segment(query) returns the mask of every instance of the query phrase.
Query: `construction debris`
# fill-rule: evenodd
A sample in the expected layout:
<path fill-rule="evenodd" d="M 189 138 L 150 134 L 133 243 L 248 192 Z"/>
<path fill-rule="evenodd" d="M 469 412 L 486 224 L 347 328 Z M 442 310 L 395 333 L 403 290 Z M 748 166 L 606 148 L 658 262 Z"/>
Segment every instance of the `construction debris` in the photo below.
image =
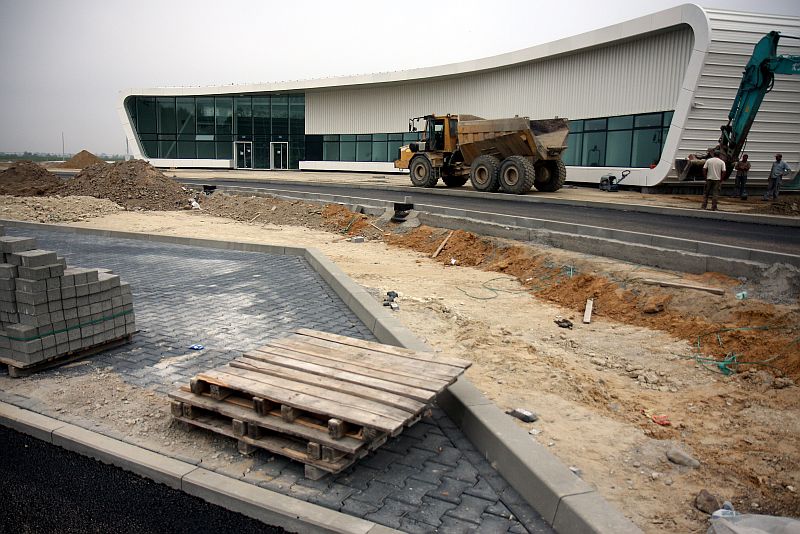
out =
<path fill-rule="evenodd" d="M 0 362 L 7 364 L 12 377 L 23 376 L 48 367 L 88 355 L 90 351 L 129 340 L 136 328 L 130 286 L 108 270 L 67 267 L 65 260 L 54 252 L 38 249 L 35 238 L 4 236 L 0 238 L 0 323 Z"/>
<path fill-rule="evenodd" d="M 63 184 L 61 179 L 41 166 L 31 161 L 24 160 L 15 163 L 0 173 L 0 194 L 23 197 L 30 196 L 40 196 L 54 194 Z"/>
<path fill-rule="evenodd" d="M 594 299 L 590 298 L 586 300 L 586 305 L 583 318 L 583 324 L 591 324 L 591 319 L 593 307 Z"/>
<path fill-rule="evenodd" d="M 507 411 L 506 414 L 516 418 L 524 422 L 529 423 L 537 421 L 539 418 L 537 414 L 528 410 L 521 408 L 515 408 L 515 409 Z"/>
<path fill-rule="evenodd" d="M 681 288 L 690 289 L 708 292 L 713 294 L 722 295 L 726 292 L 724 289 L 680 282 L 662 280 L 644 279 L 640 279 L 639 282 L 649 285 L 657 285 L 663 287 Z"/>
<path fill-rule="evenodd" d="M 449 233 L 444 239 L 436 250 L 432 255 L 433 256 L 430 257 L 435 258 L 439 255 L 446 245 L 447 243 L 454 233 L 454 231 L 450 231 Z"/>
<path fill-rule="evenodd" d="M 465 360 L 444 357 L 317 331 L 302 329 L 295 334 L 244 354 L 227 365 L 198 374 L 185 386 L 170 394 L 172 415 L 176 420 L 237 439 L 241 453 L 249 454 L 260 448 L 304 463 L 306 477 L 316 480 L 330 473 L 338 473 L 419 420 L 437 395 L 458 378 L 471 363 Z"/>

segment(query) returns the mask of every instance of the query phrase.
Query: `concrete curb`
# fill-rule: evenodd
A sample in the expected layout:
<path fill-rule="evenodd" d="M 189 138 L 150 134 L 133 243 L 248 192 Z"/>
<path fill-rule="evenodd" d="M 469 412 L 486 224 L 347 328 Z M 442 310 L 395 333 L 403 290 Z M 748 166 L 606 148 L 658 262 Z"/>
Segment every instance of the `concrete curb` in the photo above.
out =
<path fill-rule="evenodd" d="M 685 252 L 727 260 L 742 260 L 768 265 L 779 263 L 800 266 L 800 255 L 783 253 L 616 229 L 526 217 L 480 212 L 416 203 L 415 208 L 424 224 L 464 230 L 517 240 L 538 242 L 569 250 L 593 254 L 656 267 L 661 267 L 697 273 L 697 265 L 703 261 L 692 261 L 661 263 L 647 263 L 653 252 L 660 258 L 667 252 Z M 364 198 L 283 190 L 255 191 L 226 186 L 219 189 L 234 194 L 245 193 L 257 196 L 270 196 L 340 204 L 362 207 L 364 212 L 376 215 L 383 209 L 392 207 L 393 202 Z M 722 271 L 733 276 L 747 276 L 746 272 L 752 272 L 752 265 L 738 265 L 735 261 L 731 263 L 733 271 Z M 628 246 L 642 245 L 655 247 L 651 250 L 628 254 L 620 244 Z"/>
<path fill-rule="evenodd" d="M 257 520 L 293 531 L 302 532 L 352 534 L 386 534 L 400 532 L 375 523 L 344 514 L 216 473 L 125 442 L 0 401 L 0 424 L 65 449 L 123 469 Z"/>
<path fill-rule="evenodd" d="M 770 215 L 718 211 L 714 212 L 691 208 L 686 208 L 585 200 L 563 199 L 530 195 L 519 195 L 500 193 L 487 193 L 447 188 L 424 188 L 426 194 L 477 198 L 496 199 L 501 198 L 510 202 L 534 204 L 539 203 L 581 207 L 591 207 L 622 211 L 631 211 L 667 215 L 678 215 L 697 218 L 780 226 L 800 227 L 800 219 Z M 188 185 L 201 185 L 201 182 L 234 181 L 245 183 L 255 183 L 287 187 L 296 182 L 283 180 L 247 178 L 214 177 L 206 179 L 184 178 L 180 177 L 176 180 Z M 411 186 L 398 186 L 375 184 L 319 183 L 326 187 L 348 189 L 360 189 L 398 192 L 413 196 L 413 192 L 421 189 Z"/>
<path fill-rule="evenodd" d="M 534 509 L 559 532 L 582 534 L 596 533 L 609 534 L 642 532 L 586 483 L 576 476 L 554 456 L 539 445 L 466 379 L 462 377 L 438 397 L 439 404 L 478 449 Z M 353 312 L 368 326 L 379 341 L 416 350 L 431 351 L 430 347 L 417 338 L 370 295 L 318 250 L 167 236 L 161 236 L 24 222 L 0 220 L 0 224 L 25 228 L 34 228 L 108 237 L 136 239 L 192 246 L 206 246 L 223 249 L 304 256 L 314 270 L 318 272 Z M 256 505 L 249 487 L 234 491 L 225 486 L 218 494 L 204 482 L 212 478 L 203 476 L 194 485 L 188 484 L 199 497 L 249 515 L 245 510 L 256 513 L 251 507 Z M 66 424 L 40 415 L 34 430 L 41 435 L 58 432 L 64 443 L 75 443 L 67 440 Z M 371 533 L 395 531 L 375 524 Z M 0 411 L 0 424 L 6 424 L 2 411 Z M 0 403 L 0 408 L 11 405 Z"/>

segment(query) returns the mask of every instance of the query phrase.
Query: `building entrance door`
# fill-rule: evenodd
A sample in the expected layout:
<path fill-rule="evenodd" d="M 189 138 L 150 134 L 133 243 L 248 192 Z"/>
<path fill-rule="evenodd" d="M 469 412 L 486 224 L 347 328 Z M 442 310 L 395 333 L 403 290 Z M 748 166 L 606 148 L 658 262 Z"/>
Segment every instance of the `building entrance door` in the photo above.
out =
<path fill-rule="evenodd" d="M 288 169 L 289 155 L 288 142 L 270 142 L 270 169 L 277 170 Z"/>
<path fill-rule="evenodd" d="M 238 141 L 234 143 L 236 163 L 236 169 L 253 169 L 253 143 L 249 141 Z"/>

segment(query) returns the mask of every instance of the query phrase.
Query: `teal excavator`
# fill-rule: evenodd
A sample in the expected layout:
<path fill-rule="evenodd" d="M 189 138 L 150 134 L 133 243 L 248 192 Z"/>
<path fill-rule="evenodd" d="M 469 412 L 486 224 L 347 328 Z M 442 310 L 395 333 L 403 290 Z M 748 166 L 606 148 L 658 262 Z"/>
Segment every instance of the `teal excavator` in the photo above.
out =
<path fill-rule="evenodd" d="M 730 174 L 744 147 L 749 132 L 765 95 L 773 89 L 774 74 L 800 74 L 800 56 L 777 55 L 777 47 L 781 34 L 775 30 L 766 35 L 757 43 L 746 67 L 736 96 L 728 116 L 728 122 L 721 126 L 721 133 L 718 146 L 711 148 L 707 154 L 690 155 L 688 159 L 676 160 L 675 167 L 681 180 L 702 178 L 702 166 L 712 150 L 717 149 L 721 151 L 721 157 L 726 163 L 726 177 Z M 786 38 L 800 39 L 800 37 L 782 36 Z M 793 182 L 798 181 L 799 173 Z"/>

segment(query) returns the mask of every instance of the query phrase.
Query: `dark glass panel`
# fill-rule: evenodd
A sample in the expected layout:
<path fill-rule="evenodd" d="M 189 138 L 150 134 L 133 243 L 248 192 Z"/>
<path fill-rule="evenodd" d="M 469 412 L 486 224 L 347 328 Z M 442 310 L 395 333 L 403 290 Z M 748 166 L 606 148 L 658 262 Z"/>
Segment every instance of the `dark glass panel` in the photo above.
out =
<path fill-rule="evenodd" d="M 303 103 L 294 103 L 294 100 L 290 105 L 289 111 L 290 129 L 291 135 L 303 135 L 305 132 L 305 107 Z"/>
<path fill-rule="evenodd" d="M 304 137 L 305 147 L 305 160 L 310 161 L 319 161 L 323 159 L 323 136 L 319 135 L 307 135 Z"/>
<path fill-rule="evenodd" d="M 159 157 L 172 159 L 177 156 L 177 141 L 173 140 L 163 140 L 159 142 Z"/>
<path fill-rule="evenodd" d="M 196 144 L 197 152 L 197 159 L 216 159 L 215 148 L 215 142 L 198 141 Z"/>
<path fill-rule="evenodd" d="M 674 113 L 674 111 L 667 111 L 663 113 L 663 115 L 662 126 L 667 127 L 669 127 L 671 123 Z"/>
<path fill-rule="evenodd" d="M 654 114 L 640 115 L 635 117 L 635 126 L 638 128 L 642 127 L 661 126 L 662 124 L 662 113 L 652 113 Z"/>
<path fill-rule="evenodd" d="M 356 157 L 357 161 L 362 162 L 367 162 L 372 161 L 372 148 L 371 135 L 358 135 L 359 139 L 357 142 Z M 365 137 L 367 139 L 362 140 L 361 137 Z"/>
<path fill-rule="evenodd" d="M 372 141 L 372 135 L 370 134 L 359 134 L 355 137 L 357 141 Z"/>
<path fill-rule="evenodd" d="M 653 163 L 657 163 L 660 156 L 661 148 L 661 129 L 656 129 L 634 130 L 633 142 L 632 167 L 648 167 Z"/>
<path fill-rule="evenodd" d="M 289 121 L 288 96 L 272 96 L 271 101 L 272 131 L 273 136 L 287 136 L 289 133 Z"/>
<path fill-rule="evenodd" d="M 584 134 L 581 165 L 584 166 L 603 166 L 605 161 L 605 151 L 606 131 L 601 132 L 588 132 Z"/>
<path fill-rule="evenodd" d="M 340 161 L 339 145 L 339 141 L 325 141 L 323 144 L 323 161 Z"/>
<path fill-rule="evenodd" d="M 138 132 L 138 129 L 136 121 L 136 103 L 137 97 L 133 96 L 130 96 L 125 99 L 125 107 L 134 130 Z"/>
<path fill-rule="evenodd" d="M 271 118 L 270 107 L 270 96 L 263 96 L 261 97 L 253 97 L 252 103 L 253 123 L 253 133 L 256 135 L 264 135 L 269 136 L 271 133 L 270 116 Z"/>
<path fill-rule="evenodd" d="M 582 120 L 573 120 L 568 122 L 569 131 L 572 132 L 579 133 L 583 131 L 584 125 L 584 121 Z"/>
<path fill-rule="evenodd" d="M 214 101 L 214 97 L 196 97 L 196 109 L 197 131 L 197 135 L 213 135 L 215 132 L 215 123 L 214 119 L 215 115 Z M 200 152 L 200 148 L 198 148 L 198 155 Z M 207 151 L 202 152 L 207 154 Z"/>
<path fill-rule="evenodd" d="M 216 155 L 216 159 L 233 159 L 233 142 L 224 141 L 226 142 L 216 142 L 216 149 L 217 153 Z"/>
<path fill-rule="evenodd" d="M 164 134 L 174 134 L 176 131 L 176 122 L 175 97 L 157 97 L 158 119 L 158 132 Z"/>
<path fill-rule="evenodd" d="M 605 164 L 607 166 L 612 166 L 625 167 L 630 166 L 631 143 L 632 137 L 632 130 L 625 130 L 623 131 L 612 131 L 608 133 L 607 144 L 607 150 Z"/>
<path fill-rule="evenodd" d="M 197 157 L 196 146 L 195 142 L 183 141 L 178 141 L 177 149 L 178 151 L 178 158 L 185 159 L 194 159 Z"/>
<path fill-rule="evenodd" d="M 340 142 L 340 161 L 356 161 L 356 142 L 346 142 L 342 141 L 344 142 Z"/>
<path fill-rule="evenodd" d="M 341 135 L 340 136 L 340 141 L 345 142 L 356 141 L 356 135 L 348 134 L 343 134 Z"/>
<path fill-rule="evenodd" d="M 375 141 L 387 141 L 388 139 L 388 134 L 376 133 L 377 134 L 372 134 L 372 140 Z"/>
<path fill-rule="evenodd" d="M 155 99 L 154 97 L 137 97 L 137 124 L 139 133 L 157 133 L 157 111 Z"/>
<path fill-rule="evenodd" d="M 216 97 L 215 101 L 216 113 L 216 134 L 222 134 L 224 135 L 233 133 L 233 101 L 232 97 Z M 219 153 L 219 147 L 217 149 Z"/>
<path fill-rule="evenodd" d="M 339 135 L 324 135 L 323 138 L 324 141 L 339 141 Z"/>
<path fill-rule="evenodd" d="M 388 140 L 391 141 L 403 141 L 403 134 L 401 133 L 391 133 L 389 134 L 388 135 Z"/>
<path fill-rule="evenodd" d="M 416 141 L 420 139 L 420 132 L 409 132 L 403 134 L 403 141 L 407 142 L 412 141 Z"/>
<path fill-rule="evenodd" d="M 591 131 L 606 130 L 606 118 L 600 119 L 593 119 L 584 121 L 584 131 Z"/>
<path fill-rule="evenodd" d="M 612 117 L 608 119 L 608 129 L 610 130 L 633 129 L 633 115 L 627 115 L 629 116 Z"/>
<path fill-rule="evenodd" d="M 372 161 L 377 162 L 382 162 L 389 161 L 387 141 L 376 141 L 375 138 L 380 134 L 373 134 L 372 151 Z"/>
<path fill-rule="evenodd" d="M 250 97 L 235 97 L 235 132 L 240 135 L 252 135 L 253 131 L 252 102 Z"/>
<path fill-rule="evenodd" d="M 299 169 L 299 162 L 305 160 L 305 145 L 303 136 L 291 136 L 289 143 L 289 168 L 294 169 Z"/>
<path fill-rule="evenodd" d="M 562 153 L 562 160 L 565 165 L 573 165 L 580 166 L 580 158 L 582 151 L 582 146 L 583 134 L 570 132 L 567 139 L 567 144 L 568 148 Z"/>
<path fill-rule="evenodd" d="M 259 136 L 255 138 L 253 146 L 253 154 L 254 168 L 265 169 L 269 167 L 269 144 L 268 139 L 262 136 Z"/>
<path fill-rule="evenodd" d="M 194 97 L 178 97 L 176 100 L 177 122 L 177 128 L 178 134 L 192 135 L 192 139 L 194 137 L 196 125 L 195 112 L 195 101 Z"/>
<path fill-rule="evenodd" d="M 388 158 L 389 161 L 393 161 L 399 158 L 399 151 L 400 147 L 404 144 L 401 140 L 393 140 L 388 142 L 387 146 Z"/>
<path fill-rule="evenodd" d="M 145 156 L 149 158 L 158 158 L 158 140 L 142 140 L 141 142 L 143 151 Z"/>

